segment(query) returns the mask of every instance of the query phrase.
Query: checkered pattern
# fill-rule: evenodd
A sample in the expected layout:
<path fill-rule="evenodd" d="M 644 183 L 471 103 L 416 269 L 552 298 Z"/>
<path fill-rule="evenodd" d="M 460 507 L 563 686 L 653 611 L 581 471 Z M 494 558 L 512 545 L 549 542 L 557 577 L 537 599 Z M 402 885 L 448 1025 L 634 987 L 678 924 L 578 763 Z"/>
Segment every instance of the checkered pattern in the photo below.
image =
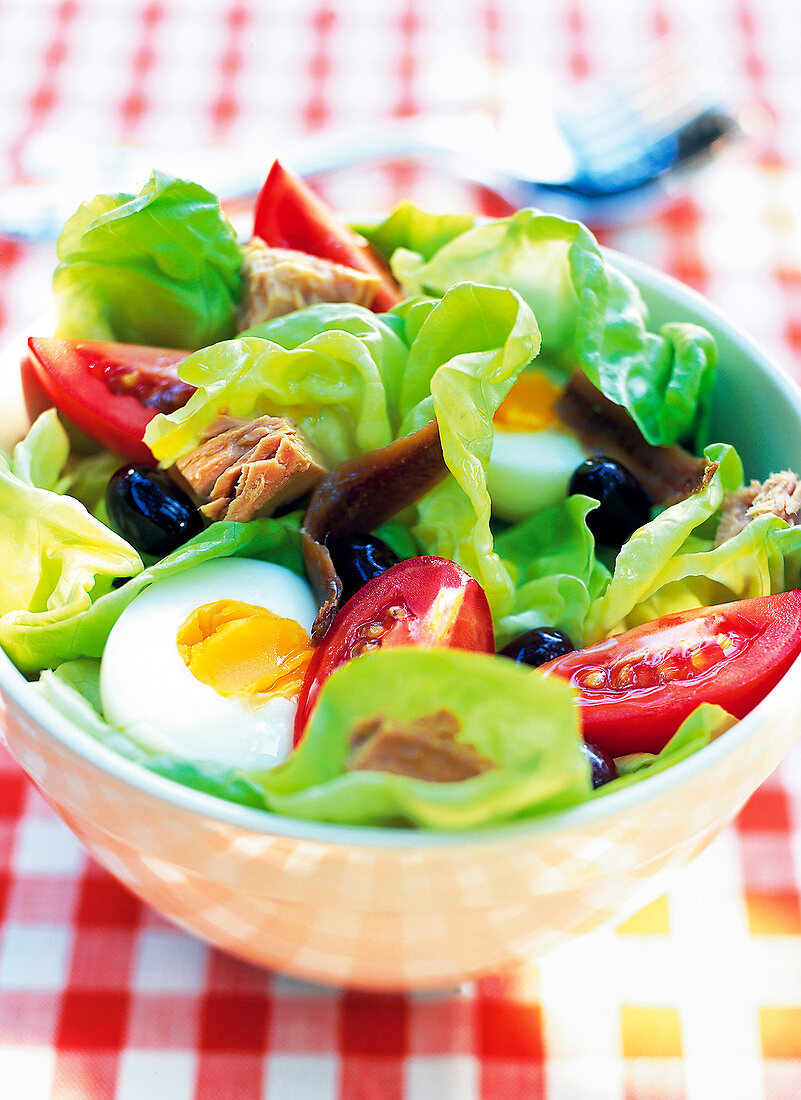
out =
<path fill-rule="evenodd" d="M 670 891 L 619 925 L 575 940 L 534 965 L 443 993 L 409 996 L 369 994 L 304 984 L 239 962 L 166 923 L 91 858 L 0 748 L 0 1100 L 228 1100 L 431 1100 L 724 1100 L 792 1100 L 801 1095 L 801 750 L 794 750 L 727 829 L 677 877 Z M 549 88 L 614 69 L 624 48 L 634 56 L 662 31 L 673 31 L 698 43 L 707 66 L 768 122 L 746 146 L 710 166 L 664 209 L 624 228 L 599 232 L 604 242 L 644 259 L 702 290 L 760 340 L 791 375 L 801 379 L 801 14 L 785 0 L 691 3 L 686 0 L 541 0 L 536 5 L 513 0 L 291 0 L 60 0 L 6 0 L 0 7 L 0 181 L 23 179 L 41 134 L 76 135 L 76 141 L 262 142 L 266 161 L 286 137 L 336 122 L 372 122 L 421 110 L 490 103 L 501 93 L 501 66 L 523 64 Z M 485 198 L 430 173 L 401 166 L 374 172 L 350 172 L 326 183 L 326 194 L 341 209 L 377 209 L 405 193 L 438 206 L 479 205 Z M 0 344 L 46 308 L 53 248 L 0 240 Z M 123 857 L 107 849 L 104 862 L 125 880 Z"/>

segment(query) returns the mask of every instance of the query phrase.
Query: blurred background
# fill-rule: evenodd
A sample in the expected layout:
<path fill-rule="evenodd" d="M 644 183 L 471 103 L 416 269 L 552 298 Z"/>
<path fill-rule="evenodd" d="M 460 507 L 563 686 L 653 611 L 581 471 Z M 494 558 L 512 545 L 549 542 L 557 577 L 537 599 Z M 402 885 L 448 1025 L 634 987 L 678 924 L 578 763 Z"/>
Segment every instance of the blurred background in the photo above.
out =
<path fill-rule="evenodd" d="M 310 161 L 302 139 L 346 130 L 379 133 L 399 119 L 478 111 L 503 125 L 500 147 L 487 138 L 486 118 L 440 126 L 438 136 L 468 147 L 472 162 L 452 165 L 458 173 L 500 159 L 535 175 L 541 159 L 548 169 L 552 108 L 587 114 L 592 103 L 614 131 L 624 115 L 596 89 L 610 84 L 629 95 L 621 71 L 646 99 L 643 115 L 718 103 L 732 111 L 748 133 L 698 173 L 671 179 L 646 201 L 636 193 L 613 210 L 573 207 L 605 240 L 701 287 L 736 313 L 787 362 L 797 348 L 782 327 L 765 285 L 781 281 L 781 301 L 792 297 L 797 259 L 801 105 L 797 54 L 801 33 L 798 14 L 779 0 L 756 3 L 629 0 L 612 6 L 599 0 L 541 0 L 535 5 L 509 0 L 439 0 L 435 5 L 403 0 L 377 4 L 369 0 L 263 0 L 249 3 L 214 0 L 7 0 L 0 10 L 0 229 L 5 229 L 4 323 L 24 322 L 40 312 L 48 285 L 37 277 L 52 262 L 52 249 L 15 243 L 19 233 L 53 232 L 67 212 L 99 190 L 138 191 L 152 166 L 189 174 L 226 198 L 260 182 L 275 155 L 302 169 Z M 406 195 L 434 208 L 467 207 L 502 211 L 506 205 L 458 184 L 452 175 L 407 159 L 376 169 L 350 169 L 314 178 L 320 189 L 342 212 L 376 212 Z M 647 66 L 668 39 L 681 60 L 649 83 Z M 512 196 L 512 205 L 527 203 L 563 209 L 556 195 Z M 245 227 L 249 204 L 232 207 Z M 341 138 L 339 152 L 355 141 Z"/>
<path fill-rule="evenodd" d="M 139 191 L 152 166 L 189 175 L 220 194 L 232 219 L 247 235 L 253 194 L 275 157 L 308 172 L 362 144 L 384 143 L 382 161 L 312 175 L 315 186 L 344 213 L 378 213 L 405 196 L 433 209 L 468 209 L 496 215 L 527 203 L 583 217 L 604 243 L 633 255 L 701 290 L 767 348 L 785 371 L 801 379 L 801 10 L 784 0 L 329 0 L 4 0 L 0 5 L 0 343 L 47 311 L 58 221 L 99 190 Z M 380 997 L 307 986 L 238 964 L 165 924 L 92 864 L 0 748 L 0 1100 L 140 1100 L 145 1097 L 305 1100 L 433 1097 L 574 1100 L 795 1100 L 801 1092 L 801 754 L 796 752 L 668 894 L 628 921 L 515 974 L 432 996 Z M 551 164 L 557 116 L 586 155 L 628 149 L 645 135 L 654 184 L 605 201 L 577 200 L 564 190 L 525 190 L 497 172 L 501 165 L 538 180 Z M 447 156 L 390 159 L 391 141 L 418 139 L 422 117 L 425 141 L 458 146 Z M 665 174 L 665 165 L 723 135 L 703 160 Z"/>

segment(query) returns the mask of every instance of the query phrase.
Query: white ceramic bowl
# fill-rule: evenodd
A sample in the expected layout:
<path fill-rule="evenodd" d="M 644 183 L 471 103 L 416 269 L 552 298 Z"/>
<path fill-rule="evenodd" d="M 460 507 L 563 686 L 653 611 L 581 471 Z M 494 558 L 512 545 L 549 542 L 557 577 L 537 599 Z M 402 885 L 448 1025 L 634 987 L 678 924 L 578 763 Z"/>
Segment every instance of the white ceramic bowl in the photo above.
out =
<path fill-rule="evenodd" d="M 547 819 L 480 832 L 452 834 L 331 826 L 292 820 L 231 804 L 175 784 L 121 758 L 73 726 L 36 696 L 9 661 L 0 653 L 0 692 L 5 705 L 5 736 L 11 752 L 49 802 L 99 862 L 146 902 L 186 929 L 246 959 L 302 977 L 369 988 L 406 989 L 441 986 L 499 970 L 626 914 L 665 889 L 665 873 L 682 865 L 708 844 L 788 752 L 800 731 L 796 705 L 801 691 L 801 662 L 796 662 L 778 685 L 744 720 L 704 750 L 646 781 Z M 639 264 L 615 255 L 614 261 L 637 281 L 649 304 L 653 323 L 678 319 L 696 320 L 713 330 L 721 353 L 713 436 L 736 444 L 750 477 L 801 464 L 801 393 L 753 342 L 694 292 Z M 17 359 L 15 348 L 6 360 L 4 419 L 18 431 L 11 405 Z"/>

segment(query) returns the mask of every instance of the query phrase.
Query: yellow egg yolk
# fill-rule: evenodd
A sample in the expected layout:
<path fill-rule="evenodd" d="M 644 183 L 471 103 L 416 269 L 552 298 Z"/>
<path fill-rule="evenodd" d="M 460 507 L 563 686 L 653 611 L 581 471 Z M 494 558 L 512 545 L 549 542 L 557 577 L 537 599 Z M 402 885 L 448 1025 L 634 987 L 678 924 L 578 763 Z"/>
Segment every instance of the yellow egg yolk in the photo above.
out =
<path fill-rule="evenodd" d="M 561 423 L 554 407 L 555 403 L 562 391 L 563 387 L 554 385 L 542 371 L 534 370 L 520 374 L 496 412 L 493 421 L 495 428 L 500 431 L 529 432 L 537 432 L 549 428 L 560 427 Z"/>
<path fill-rule="evenodd" d="M 313 651 L 308 634 L 296 621 L 279 616 L 265 608 L 233 600 L 220 600 L 200 607 L 191 613 L 178 630 L 176 640 L 179 653 L 194 676 L 224 696 L 281 696 L 292 699 L 298 694 Z"/>

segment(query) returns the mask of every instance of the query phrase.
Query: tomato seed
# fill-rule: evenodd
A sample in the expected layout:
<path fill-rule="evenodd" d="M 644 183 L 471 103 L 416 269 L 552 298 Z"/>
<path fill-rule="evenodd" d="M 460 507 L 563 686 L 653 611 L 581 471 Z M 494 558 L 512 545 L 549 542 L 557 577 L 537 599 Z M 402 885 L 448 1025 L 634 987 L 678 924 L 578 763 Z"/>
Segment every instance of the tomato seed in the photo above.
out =
<path fill-rule="evenodd" d="M 618 690 L 629 688 L 635 686 L 636 680 L 635 670 L 631 664 L 625 664 L 611 670 L 610 681 L 610 686 Z"/>
<path fill-rule="evenodd" d="M 589 689 L 597 689 L 604 686 L 606 681 L 606 673 L 604 669 L 600 668 L 585 669 L 577 675 L 575 681 L 579 687 Z"/>
<path fill-rule="evenodd" d="M 681 680 L 683 676 L 681 668 L 675 663 L 664 661 L 657 666 L 657 679 L 659 683 L 667 683 L 673 681 Z"/>

